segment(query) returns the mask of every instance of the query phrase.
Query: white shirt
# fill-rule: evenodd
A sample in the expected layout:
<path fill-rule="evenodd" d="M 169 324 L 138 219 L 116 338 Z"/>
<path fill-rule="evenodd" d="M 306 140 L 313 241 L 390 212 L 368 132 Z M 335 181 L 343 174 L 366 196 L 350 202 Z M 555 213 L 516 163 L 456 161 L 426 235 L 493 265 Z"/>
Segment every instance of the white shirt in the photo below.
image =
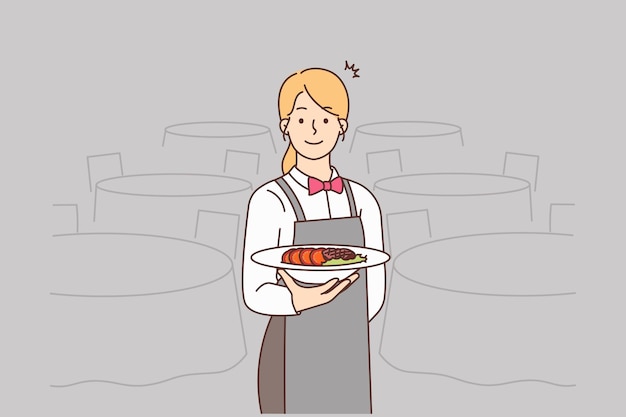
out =
<path fill-rule="evenodd" d="M 295 215 L 293 208 L 286 195 L 275 181 L 271 181 L 256 189 L 249 201 L 244 245 L 243 278 L 243 295 L 246 306 L 257 313 L 268 315 L 296 315 L 290 292 L 287 287 L 278 285 L 276 269 L 257 264 L 250 259 L 252 254 L 263 249 L 293 244 Z M 351 216 L 346 190 L 339 194 L 333 191 L 321 191 L 313 195 L 308 195 L 308 176 L 294 167 L 291 171 L 283 176 L 302 206 L 306 220 L 314 220 L 347 217 Z M 382 218 L 380 208 L 374 196 L 364 186 L 349 180 L 354 197 L 356 209 L 363 225 L 365 246 L 383 251 Z M 370 321 L 381 309 L 385 296 L 385 264 L 367 268 L 367 292 L 369 317 Z M 331 180 L 338 176 L 336 169 L 332 167 Z"/>

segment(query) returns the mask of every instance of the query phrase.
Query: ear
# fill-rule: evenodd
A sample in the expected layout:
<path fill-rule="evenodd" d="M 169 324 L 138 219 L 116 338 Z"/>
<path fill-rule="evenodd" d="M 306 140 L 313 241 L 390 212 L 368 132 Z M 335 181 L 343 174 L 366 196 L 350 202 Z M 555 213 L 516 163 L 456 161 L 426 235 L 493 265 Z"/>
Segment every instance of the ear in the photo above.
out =
<path fill-rule="evenodd" d="M 346 119 L 338 119 L 340 126 L 342 135 L 343 134 L 345 134 L 347 130 L 348 126 L 348 123 Z"/>
<path fill-rule="evenodd" d="M 279 125 L 280 125 L 280 129 L 283 134 L 285 134 L 287 133 L 286 128 L 287 130 L 287 125 L 289 121 L 289 118 L 284 118 L 286 119 L 281 119 Z"/>

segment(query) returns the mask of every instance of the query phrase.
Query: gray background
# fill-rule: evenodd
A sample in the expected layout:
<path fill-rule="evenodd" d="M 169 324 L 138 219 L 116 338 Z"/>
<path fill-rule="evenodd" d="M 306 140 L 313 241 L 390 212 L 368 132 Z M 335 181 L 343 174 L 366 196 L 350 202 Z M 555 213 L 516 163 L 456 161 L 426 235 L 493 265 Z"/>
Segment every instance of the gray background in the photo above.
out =
<path fill-rule="evenodd" d="M 578 255 L 572 262 L 580 263 L 578 282 L 580 343 L 580 370 L 576 395 L 563 414 L 553 407 L 547 415 L 620 415 L 618 400 L 624 394 L 624 368 L 623 253 L 624 149 L 624 7 L 618 2 L 421 2 L 271 2 L 233 2 L 228 3 L 184 2 L 109 2 L 96 5 L 83 2 L 3 2 L 0 8 L 2 153 L 2 265 L 3 287 L 0 309 L 2 324 L 2 415 L 65 415 L 54 407 L 54 392 L 48 387 L 46 345 L 45 315 L 48 291 L 46 261 L 51 204 L 73 200 L 87 189 L 85 155 L 122 151 L 126 173 L 142 172 L 147 151 L 160 145 L 164 127 L 176 123 L 205 120 L 237 120 L 268 125 L 278 139 L 277 92 L 282 80 L 293 71 L 310 66 L 326 67 L 342 75 L 351 95 L 350 127 L 377 120 L 437 120 L 461 125 L 467 145 L 478 151 L 484 171 L 499 172 L 505 150 L 541 155 L 540 185 L 555 201 L 576 202 Z M 142 394 L 140 401 L 124 395 L 87 399 L 97 411 L 106 402 L 116 402 L 118 415 L 154 415 L 154 405 L 166 415 L 212 415 L 229 411 L 211 408 L 204 391 L 173 391 L 164 403 L 162 394 Z M 399 385 L 398 392 L 415 397 L 413 415 L 489 414 L 493 410 L 519 409 L 519 403 L 491 409 L 487 404 L 508 401 L 496 393 L 461 399 L 441 385 L 430 393 L 426 382 L 415 391 Z M 350 78 L 343 68 L 345 59 L 359 67 L 360 78 Z"/>

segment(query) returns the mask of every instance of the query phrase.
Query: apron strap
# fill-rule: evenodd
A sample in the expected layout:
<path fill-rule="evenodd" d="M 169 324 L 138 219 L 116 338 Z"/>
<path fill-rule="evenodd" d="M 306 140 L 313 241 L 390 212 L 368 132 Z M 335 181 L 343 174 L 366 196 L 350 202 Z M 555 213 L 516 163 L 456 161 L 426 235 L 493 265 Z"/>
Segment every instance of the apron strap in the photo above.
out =
<path fill-rule="evenodd" d="M 297 221 L 306 221 L 303 210 L 298 200 L 290 186 L 287 183 L 283 177 L 276 178 L 277 183 L 286 195 L 292 206 L 296 215 Z"/>
<path fill-rule="evenodd" d="M 344 178 L 342 178 L 343 185 L 346 192 L 350 208 L 351 217 L 357 217 L 357 212 L 353 194 L 348 180 Z"/>

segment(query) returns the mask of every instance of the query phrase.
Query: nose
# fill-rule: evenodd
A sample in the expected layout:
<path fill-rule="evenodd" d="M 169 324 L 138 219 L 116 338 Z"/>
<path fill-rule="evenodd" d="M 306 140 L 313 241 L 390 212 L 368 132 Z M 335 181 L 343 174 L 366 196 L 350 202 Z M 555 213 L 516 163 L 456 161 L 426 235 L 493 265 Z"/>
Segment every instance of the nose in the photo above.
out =
<path fill-rule="evenodd" d="M 316 134 L 317 131 L 315 127 L 315 119 L 313 119 L 312 122 L 313 134 Z"/>

